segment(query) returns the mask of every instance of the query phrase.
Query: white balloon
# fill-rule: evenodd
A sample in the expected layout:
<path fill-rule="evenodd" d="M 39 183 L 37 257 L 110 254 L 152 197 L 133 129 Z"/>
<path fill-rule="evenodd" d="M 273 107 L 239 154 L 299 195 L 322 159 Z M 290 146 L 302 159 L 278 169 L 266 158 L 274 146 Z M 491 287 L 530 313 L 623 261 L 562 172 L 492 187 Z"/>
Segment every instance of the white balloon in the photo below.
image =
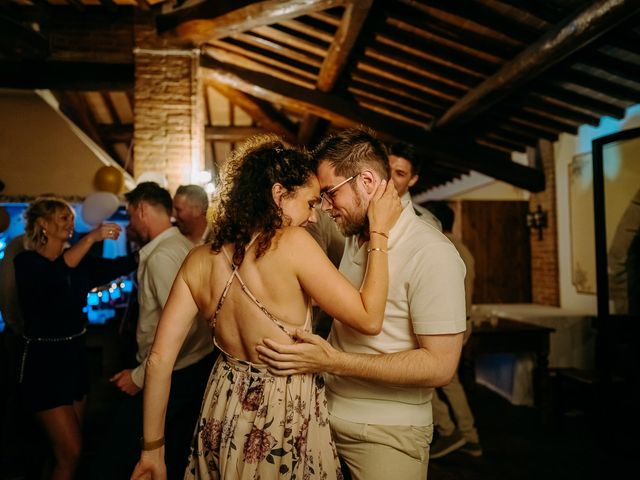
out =
<path fill-rule="evenodd" d="M 136 180 L 136 185 L 145 182 L 153 182 L 157 183 L 160 187 L 166 188 L 167 182 L 165 175 L 161 172 L 157 171 L 148 171 L 141 174 Z"/>
<path fill-rule="evenodd" d="M 96 226 L 108 218 L 116 212 L 120 204 L 120 200 L 115 194 L 108 192 L 96 192 L 86 197 L 82 205 L 82 217 L 84 222 L 92 226 Z"/>

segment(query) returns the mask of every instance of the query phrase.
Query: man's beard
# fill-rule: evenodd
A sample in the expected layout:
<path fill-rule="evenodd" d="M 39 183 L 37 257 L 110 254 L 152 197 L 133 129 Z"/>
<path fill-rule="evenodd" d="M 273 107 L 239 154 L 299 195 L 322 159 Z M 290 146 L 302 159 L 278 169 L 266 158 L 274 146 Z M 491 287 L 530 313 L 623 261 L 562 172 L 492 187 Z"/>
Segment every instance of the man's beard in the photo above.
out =
<path fill-rule="evenodd" d="M 364 200 L 360 195 L 360 191 L 354 190 L 354 201 L 352 211 L 349 212 L 349 216 L 347 217 L 343 215 L 340 216 L 340 222 L 335 222 L 340 232 L 346 237 L 360 234 L 368 230 L 368 224 L 367 209 L 363 208 Z"/>

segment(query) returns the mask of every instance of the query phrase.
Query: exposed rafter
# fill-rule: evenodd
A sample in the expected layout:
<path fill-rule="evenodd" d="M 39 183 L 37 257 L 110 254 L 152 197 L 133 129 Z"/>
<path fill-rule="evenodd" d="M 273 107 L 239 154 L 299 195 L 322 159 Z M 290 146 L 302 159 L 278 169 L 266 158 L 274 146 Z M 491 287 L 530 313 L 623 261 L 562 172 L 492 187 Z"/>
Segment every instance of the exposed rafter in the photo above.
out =
<path fill-rule="evenodd" d="M 320 70 L 318 77 L 317 88 L 323 92 L 328 92 L 332 91 L 346 63 L 358 37 L 371 7 L 372 0 L 351 0 L 345 9 L 342 20 Z"/>
<path fill-rule="evenodd" d="M 538 77 L 541 73 L 573 53 L 583 48 L 597 38 L 626 19 L 632 14 L 640 9 L 638 2 L 626 0 L 601 0 L 587 4 L 585 8 L 575 15 L 565 19 L 507 63 L 498 71 L 460 99 L 435 123 L 438 128 L 452 128 L 457 127 L 471 120 L 525 84 Z"/>
<path fill-rule="evenodd" d="M 248 114 L 266 130 L 282 136 L 288 141 L 294 143 L 296 138 L 292 122 L 283 114 L 277 111 L 267 103 L 255 99 L 231 85 L 220 81 L 212 76 L 206 75 L 204 78 L 205 83 L 211 86 L 217 90 L 223 95 L 228 98 L 231 103 L 241 108 Z"/>
<path fill-rule="evenodd" d="M 320 69 L 316 85 L 317 89 L 322 92 L 332 92 L 344 68 L 361 31 L 370 9 L 373 0 L 350 0 L 346 6 L 332 43 Z M 303 144 L 313 143 L 327 127 L 327 121 L 321 121 L 315 116 L 307 114 L 303 118 L 298 133 L 298 143 Z"/>
<path fill-rule="evenodd" d="M 362 109 L 352 102 L 331 94 L 309 90 L 291 85 L 264 74 L 246 71 L 202 56 L 200 64 L 203 68 L 202 75 L 205 80 L 226 85 L 231 89 L 238 90 L 261 99 L 284 106 L 295 111 L 309 113 L 324 118 L 341 127 L 350 127 L 365 124 L 381 133 L 387 132 L 386 139 L 403 140 L 412 143 L 422 150 L 438 163 L 447 164 L 473 169 L 517 186 L 533 191 L 544 190 L 544 176 L 540 171 L 512 162 L 508 156 L 500 154 L 490 149 L 478 146 L 469 139 L 465 140 L 459 136 L 452 138 L 445 135 L 436 136 L 426 131 Z"/>
<path fill-rule="evenodd" d="M 226 0 L 197 5 L 191 9 L 184 9 L 174 13 L 160 16 L 157 20 L 158 30 L 162 32 L 170 30 L 181 39 L 189 41 L 196 45 L 200 45 L 212 39 L 219 39 L 247 31 L 260 26 L 269 25 L 301 16 L 317 11 L 344 5 L 345 0 L 270 0 L 254 3 L 243 1 Z"/>
<path fill-rule="evenodd" d="M 205 126 L 205 139 L 209 141 L 219 141 L 232 143 L 241 141 L 251 136 L 267 133 L 266 129 L 260 127 L 240 126 Z M 133 138 L 133 124 L 113 124 L 109 125 L 103 124 L 97 127 L 97 132 L 100 138 L 103 142 L 118 143 L 129 143 Z"/>

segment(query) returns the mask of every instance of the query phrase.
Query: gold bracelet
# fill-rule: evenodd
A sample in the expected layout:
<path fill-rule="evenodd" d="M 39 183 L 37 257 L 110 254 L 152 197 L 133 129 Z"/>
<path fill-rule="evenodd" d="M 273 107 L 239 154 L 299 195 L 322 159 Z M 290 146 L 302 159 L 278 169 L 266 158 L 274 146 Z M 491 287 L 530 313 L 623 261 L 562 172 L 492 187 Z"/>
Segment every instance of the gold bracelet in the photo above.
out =
<path fill-rule="evenodd" d="M 381 248 L 369 248 L 368 250 L 367 248 L 367 253 L 370 253 L 374 251 L 378 251 L 386 254 L 387 252 L 388 251 Z"/>
<path fill-rule="evenodd" d="M 383 232 L 378 231 L 370 230 L 370 234 L 377 234 L 382 236 L 388 239 L 389 238 L 388 234 L 387 234 Z"/>
<path fill-rule="evenodd" d="M 144 451 L 149 451 L 154 450 L 161 447 L 165 444 L 165 438 L 164 436 L 154 441 L 145 441 L 143 436 L 140 440 L 141 442 L 141 449 Z"/>

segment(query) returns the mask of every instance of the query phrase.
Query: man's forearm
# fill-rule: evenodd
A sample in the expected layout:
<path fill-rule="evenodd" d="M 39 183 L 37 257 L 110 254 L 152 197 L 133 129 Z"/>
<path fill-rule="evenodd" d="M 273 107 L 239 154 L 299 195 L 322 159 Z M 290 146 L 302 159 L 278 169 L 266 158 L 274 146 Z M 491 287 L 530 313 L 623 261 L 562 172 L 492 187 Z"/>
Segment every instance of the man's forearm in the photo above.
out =
<path fill-rule="evenodd" d="M 368 354 L 348 353 L 340 351 L 328 358 L 327 364 L 323 366 L 326 372 L 336 375 L 353 377 L 397 385 L 431 387 L 437 387 L 448 384 L 451 379 L 451 365 L 447 365 L 440 361 L 424 347 L 413 350 L 386 354 Z"/>

